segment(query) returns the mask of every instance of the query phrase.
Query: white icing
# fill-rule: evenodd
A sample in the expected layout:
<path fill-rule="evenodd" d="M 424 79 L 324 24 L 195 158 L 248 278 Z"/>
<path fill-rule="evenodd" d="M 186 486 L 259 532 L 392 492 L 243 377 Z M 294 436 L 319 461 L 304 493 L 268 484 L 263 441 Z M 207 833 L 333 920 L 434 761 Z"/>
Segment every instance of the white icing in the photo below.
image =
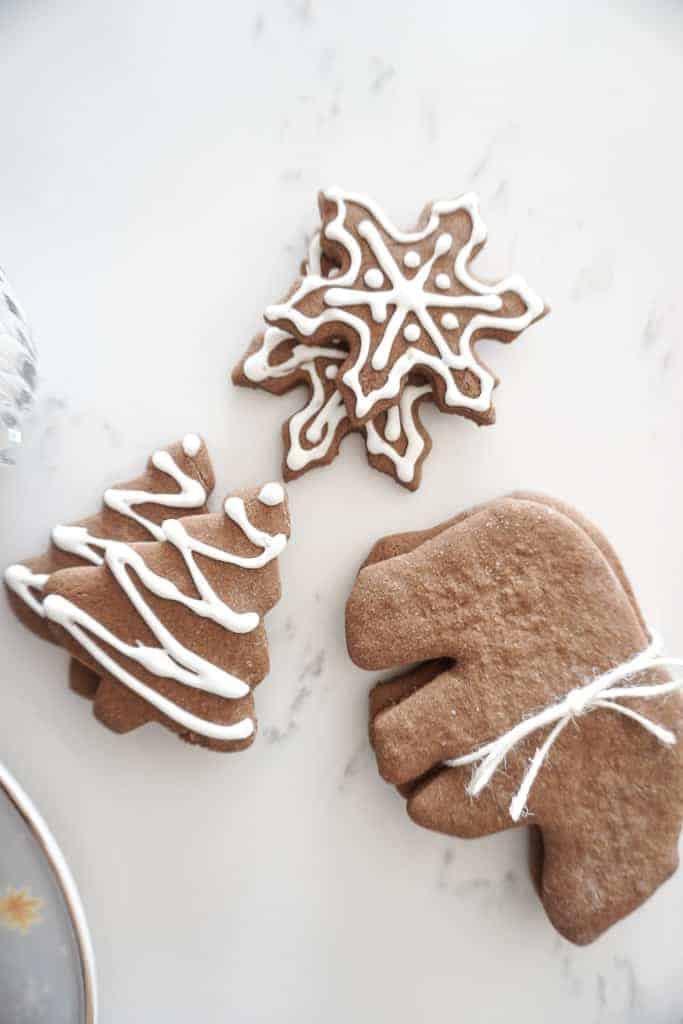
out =
<path fill-rule="evenodd" d="M 314 272 L 308 273 L 289 300 L 267 308 L 266 317 L 272 321 L 288 320 L 300 336 L 309 337 L 327 323 L 345 324 L 358 337 L 358 353 L 355 363 L 344 375 L 344 382 L 354 393 L 357 416 L 366 417 L 378 402 L 398 396 L 404 376 L 419 364 L 444 381 L 444 400 L 448 406 L 484 411 L 489 410 L 495 379 L 474 357 L 471 340 L 490 328 L 518 333 L 543 313 L 543 302 L 519 276 L 512 276 L 492 286 L 473 279 L 467 267 L 474 252 L 483 244 L 487 234 L 473 193 L 455 200 L 434 202 L 427 226 L 416 232 L 399 232 L 371 199 L 331 188 L 324 195 L 337 206 L 337 213 L 325 229 L 326 236 L 344 247 L 349 256 L 348 267 L 331 288 L 327 279 Z M 470 237 L 451 263 L 455 280 L 466 292 L 456 295 L 430 293 L 425 287 L 435 261 L 451 250 L 454 241 L 448 232 L 436 233 L 442 216 L 462 210 L 469 215 L 472 227 Z M 410 348 L 393 363 L 383 384 L 365 394 L 359 378 L 369 359 L 374 370 L 386 369 L 394 340 L 409 312 L 413 314 L 432 342 L 437 354 Z M 370 293 L 354 288 L 362 268 L 361 245 L 345 226 L 346 204 L 350 202 L 364 207 L 372 219 L 360 221 L 358 232 L 367 243 L 389 285 L 384 290 Z M 405 277 L 374 223 L 397 242 L 411 244 L 435 235 L 432 253 L 411 278 Z M 430 314 L 430 308 L 470 308 L 476 311 L 464 328 L 454 352 Z M 367 324 L 347 308 L 365 304 L 376 323 L 386 323 L 383 337 L 371 356 L 371 335 Z M 316 317 L 309 317 L 296 307 L 307 295 L 324 287 L 324 303 L 328 308 Z M 502 311 L 502 293 L 515 292 L 524 302 L 525 312 L 518 316 L 503 317 L 491 315 Z M 455 370 L 470 370 L 480 382 L 479 394 L 475 396 L 461 392 L 454 375 Z"/>
<path fill-rule="evenodd" d="M 384 433 L 386 440 L 395 443 L 400 439 L 402 430 L 400 411 L 398 406 L 391 406 L 386 413 L 386 419 Z"/>
<path fill-rule="evenodd" d="M 366 440 L 368 451 L 372 454 L 385 455 L 395 466 L 397 478 L 404 483 L 413 482 L 417 463 L 425 448 L 425 441 L 418 429 L 414 416 L 414 406 L 417 401 L 432 390 L 430 385 L 409 385 L 404 388 L 398 407 L 391 407 L 388 413 L 383 438 L 372 420 L 366 426 Z M 401 435 L 401 427 L 406 437 L 406 449 L 403 455 L 399 454 L 390 442 L 397 442 Z"/>
<path fill-rule="evenodd" d="M 417 268 L 420 264 L 420 254 L 415 250 L 409 250 L 404 254 L 403 261 L 405 266 L 411 269 Z"/>
<path fill-rule="evenodd" d="M 458 318 L 455 314 L 448 312 L 443 315 L 441 319 L 441 323 L 445 330 L 454 330 L 458 328 L 459 324 Z"/>
<path fill-rule="evenodd" d="M 263 486 L 259 493 L 258 498 L 265 506 L 273 507 L 283 503 L 284 499 L 284 490 L 281 484 L 274 481 Z"/>
<path fill-rule="evenodd" d="M 173 459 L 169 452 L 162 450 L 154 452 L 151 462 L 155 467 L 173 479 L 181 489 L 177 492 L 166 494 L 158 494 L 140 490 L 107 489 L 103 498 L 105 505 L 117 512 L 134 520 L 146 529 L 157 540 L 163 539 L 161 528 L 155 523 L 136 512 L 134 507 L 139 504 L 152 503 L 165 507 L 186 509 L 200 507 L 206 501 L 206 493 L 201 483 L 183 472 Z"/>
<path fill-rule="evenodd" d="M 410 323 L 405 326 L 403 330 L 403 335 L 406 340 L 410 342 L 415 342 L 419 339 L 421 332 L 420 327 L 415 323 Z"/>
<path fill-rule="evenodd" d="M 308 251 L 308 256 L 306 268 L 306 272 L 312 272 L 318 275 L 322 274 L 321 265 L 321 235 L 319 231 L 316 231 L 310 241 Z"/>
<path fill-rule="evenodd" d="M 364 280 L 367 286 L 376 289 L 381 288 L 384 283 L 384 277 L 380 270 L 376 268 L 371 268 L 364 274 Z"/>
<path fill-rule="evenodd" d="M 294 472 L 301 471 L 314 462 L 325 458 L 333 443 L 339 426 L 347 419 L 343 398 L 336 390 L 326 400 L 324 385 L 311 358 L 311 353 L 340 361 L 346 358 L 347 352 L 334 348 L 319 348 L 296 344 L 292 338 L 279 328 L 269 327 L 266 331 L 260 348 L 245 363 L 245 374 L 250 360 L 252 372 L 256 366 L 261 380 L 281 378 L 297 370 L 305 371 L 311 386 L 311 395 L 307 404 L 292 417 L 288 424 L 289 448 L 286 458 L 288 468 Z M 412 411 L 416 400 L 431 390 L 429 386 L 418 387 L 409 385 L 404 391 L 400 404 L 388 409 L 383 433 L 372 423 L 366 425 L 366 445 L 371 454 L 386 454 L 397 468 L 397 477 L 404 482 L 413 481 L 416 464 L 424 449 L 424 440 L 413 422 Z M 289 358 L 278 364 L 272 365 L 269 359 L 277 347 L 287 340 L 293 346 Z M 405 430 L 406 437 L 406 452 L 400 457 L 392 446 L 400 440 Z M 337 376 L 337 366 L 331 365 L 326 368 L 325 375 L 330 380 Z M 303 438 L 310 444 L 304 448 Z"/>
<path fill-rule="evenodd" d="M 16 564 L 6 568 L 4 576 L 7 586 L 27 604 L 35 614 L 43 618 L 45 617 L 42 604 L 35 596 L 35 592 L 42 592 L 49 578 L 49 574 L 35 574 L 22 564 Z"/>
<path fill-rule="evenodd" d="M 338 425 L 347 418 L 345 404 L 340 394 L 335 390 L 326 400 L 322 383 L 319 376 L 311 375 L 312 392 L 308 404 L 292 416 L 288 425 L 290 447 L 287 456 L 287 464 L 294 472 L 302 469 L 313 461 L 324 458 L 332 446 Z M 314 447 L 304 448 L 301 443 L 303 435 Z"/>
<path fill-rule="evenodd" d="M 54 545 L 63 551 L 90 562 L 94 565 L 99 565 L 103 564 L 103 557 L 94 549 L 98 538 L 93 538 L 85 527 L 79 526 L 58 525 L 54 527 L 51 536 Z"/>
<path fill-rule="evenodd" d="M 435 283 L 436 287 L 442 290 L 446 290 L 450 288 L 451 284 L 451 281 L 449 277 L 446 273 L 438 273 L 435 279 Z"/>
<path fill-rule="evenodd" d="M 324 385 L 314 361 L 318 356 L 343 362 L 348 353 L 335 347 L 300 345 L 286 332 L 278 328 L 268 327 L 259 348 L 244 363 L 244 374 L 254 383 L 283 378 L 297 371 L 305 373 L 311 385 L 311 395 L 307 404 L 291 418 L 288 424 L 289 448 L 286 458 L 288 468 L 295 472 L 301 471 L 314 462 L 326 458 L 342 423 L 348 425 L 345 404 L 340 394 L 335 391 L 326 401 Z M 415 400 L 430 389 L 409 389 L 402 406 L 406 412 L 407 438 L 406 452 L 401 458 L 391 446 L 400 440 L 404 430 L 401 409 L 398 405 L 388 408 L 383 433 L 375 426 L 365 433 L 368 451 L 387 454 L 400 469 L 404 482 L 413 480 L 416 463 L 424 449 L 423 439 L 412 421 L 412 411 Z M 310 241 L 307 272 L 321 276 L 319 232 Z M 289 357 L 281 363 L 271 364 L 271 357 L 278 346 L 287 342 L 292 346 Z M 410 250 L 403 259 L 406 266 L 419 266 L 419 253 Z M 323 371 L 326 379 L 331 381 L 338 377 L 337 365 L 327 365 Z M 302 442 L 304 438 L 309 443 L 305 448 Z"/>
<path fill-rule="evenodd" d="M 280 344 L 293 340 L 290 334 L 278 328 L 268 327 L 264 334 L 260 347 L 245 360 L 243 370 L 246 377 L 254 383 L 261 383 L 267 380 L 284 378 L 299 369 L 308 374 L 310 365 L 317 358 L 337 359 L 342 362 L 349 353 L 333 346 L 310 346 L 299 344 L 294 346 L 288 359 L 278 364 L 271 363 L 271 357 Z"/>
<path fill-rule="evenodd" d="M 142 620 L 158 642 L 159 646 L 125 643 L 91 615 L 60 595 L 49 594 L 42 605 L 48 618 L 63 628 L 111 675 L 170 718 L 190 730 L 206 737 L 223 740 L 243 739 L 253 734 L 254 724 L 249 717 L 231 725 L 221 725 L 194 716 L 135 677 L 108 653 L 103 644 L 161 678 L 168 678 L 195 689 L 232 699 L 242 698 L 250 692 L 248 684 L 186 648 L 163 624 L 134 582 L 134 575 L 145 590 L 157 597 L 180 604 L 202 619 L 209 619 L 226 630 L 240 634 L 251 632 L 260 624 L 258 612 L 236 612 L 216 594 L 197 562 L 197 556 L 217 562 L 252 569 L 261 568 L 279 555 L 287 544 L 284 534 L 271 535 L 255 527 L 248 518 L 242 498 L 230 497 L 224 503 L 225 512 L 261 552 L 253 556 L 241 556 L 205 543 L 190 535 L 180 520 L 166 520 L 161 527 L 163 538 L 175 547 L 181 556 L 199 596 L 191 597 L 182 592 L 173 582 L 150 569 L 140 554 L 130 545 L 115 541 L 103 541 L 87 535 L 80 542 L 102 549 L 105 563 Z"/>
<path fill-rule="evenodd" d="M 199 452 L 202 446 L 201 438 L 194 434 L 187 434 L 182 441 L 182 447 L 185 454 L 189 457 L 194 458 Z"/>
<path fill-rule="evenodd" d="M 307 404 L 291 418 L 288 425 L 289 449 L 286 459 L 288 467 L 294 472 L 302 470 L 313 462 L 324 458 L 333 443 L 337 428 L 346 415 L 343 399 L 335 390 L 326 400 L 324 384 L 315 362 L 317 358 L 331 359 L 341 362 L 347 357 L 348 352 L 332 346 L 308 346 L 295 343 L 288 358 L 280 363 L 275 364 L 271 362 L 272 355 L 279 345 L 293 340 L 290 335 L 278 328 L 268 327 L 264 334 L 260 348 L 245 360 L 244 367 L 245 376 L 257 384 L 266 380 L 283 378 L 297 371 L 306 376 L 310 384 L 311 394 Z M 333 365 L 326 368 L 325 375 L 330 380 L 337 376 L 337 367 Z M 304 436 L 313 446 L 303 447 Z"/>
<path fill-rule="evenodd" d="M 155 523 L 134 511 L 132 506 L 147 503 L 153 503 L 164 507 L 183 508 L 199 508 L 206 502 L 206 494 L 202 485 L 182 472 L 168 452 L 160 450 L 153 454 L 152 462 L 155 467 L 172 478 L 180 488 L 179 493 L 159 494 L 153 492 L 109 489 L 105 492 L 104 501 L 107 506 L 139 523 L 157 540 L 163 539 L 162 529 Z M 56 526 L 52 532 L 52 540 L 56 547 L 95 565 L 102 564 L 103 559 L 96 549 L 99 538 L 92 538 L 82 526 Z M 24 565 L 11 565 L 5 572 L 5 580 L 8 586 L 23 599 L 35 614 L 45 618 L 41 602 L 35 597 L 35 592 L 41 592 L 50 576 L 33 574 Z M 191 454 L 187 447 L 194 449 L 196 441 L 198 452 L 202 441 L 195 435 L 187 435 L 182 442 L 186 454 Z"/>
<path fill-rule="evenodd" d="M 286 458 L 287 467 L 294 472 L 301 471 L 314 462 L 325 458 L 333 443 L 338 426 L 347 418 L 343 398 L 335 391 L 326 401 L 324 385 L 315 362 L 316 358 L 332 359 L 342 363 L 349 353 L 337 347 L 294 344 L 289 358 L 278 364 L 271 364 L 271 356 L 280 344 L 293 341 L 292 336 L 278 328 L 267 327 L 261 345 L 244 363 L 244 375 L 255 384 L 272 379 L 281 379 L 297 371 L 307 376 L 311 389 L 311 394 L 306 405 L 293 416 L 288 423 L 289 447 Z M 309 247 L 307 272 L 318 276 L 322 275 L 320 235 L 318 231 L 313 237 Z M 338 375 L 338 366 L 328 364 L 323 372 L 327 380 L 334 380 Z M 335 278 L 339 273 L 339 268 L 332 268 L 327 275 Z M 304 448 L 303 438 L 310 443 Z"/>

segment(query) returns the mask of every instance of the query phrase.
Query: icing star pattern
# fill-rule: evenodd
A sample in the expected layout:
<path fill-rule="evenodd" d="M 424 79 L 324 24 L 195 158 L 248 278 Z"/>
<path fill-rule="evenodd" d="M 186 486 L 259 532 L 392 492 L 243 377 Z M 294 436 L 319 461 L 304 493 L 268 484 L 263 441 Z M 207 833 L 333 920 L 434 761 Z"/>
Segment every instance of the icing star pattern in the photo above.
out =
<path fill-rule="evenodd" d="M 484 338 L 511 340 L 545 312 L 544 303 L 518 275 L 492 285 L 474 279 L 468 265 L 487 237 L 475 195 L 467 194 L 455 200 L 434 202 L 426 211 L 421 229 L 407 233 L 397 230 L 371 199 L 332 188 L 321 195 L 322 224 L 321 249 L 340 269 L 334 280 L 310 271 L 287 300 L 266 309 L 266 321 L 291 332 L 304 344 L 316 346 L 332 337 L 345 343 L 350 353 L 341 370 L 340 385 L 352 422 L 365 423 L 383 409 L 398 403 L 409 377 L 417 371 L 433 382 L 436 400 L 443 411 L 464 413 L 481 422 L 491 422 L 491 395 L 497 380 L 477 359 L 473 347 Z"/>

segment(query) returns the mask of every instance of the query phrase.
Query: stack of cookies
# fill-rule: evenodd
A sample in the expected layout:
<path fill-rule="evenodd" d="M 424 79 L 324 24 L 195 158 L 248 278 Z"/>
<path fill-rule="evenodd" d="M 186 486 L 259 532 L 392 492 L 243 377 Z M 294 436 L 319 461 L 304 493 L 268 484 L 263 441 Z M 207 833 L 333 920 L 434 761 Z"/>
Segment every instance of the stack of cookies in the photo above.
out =
<path fill-rule="evenodd" d="M 266 329 L 258 334 L 233 372 L 233 383 L 282 394 L 304 384 L 309 392 L 306 403 L 284 425 L 283 477 L 293 480 L 311 468 L 332 462 L 346 434 L 359 431 L 364 435 L 369 463 L 411 490 L 419 486 L 423 464 L 432 442 L 419 416 L 422 403 L 431 402 L 444 412 L 461 414 L 481 425 L 493 423 L 492 392 L 498 380 L 475 355 L 478 341 L 494 339 L 508 343 L 547 312 L 545 304 L 517 274 L 491 285 L 474 278 L 469 266 L 487 238 L 475 195 L 428 204 L 414 232 L 398 231 L 372 199 L 333 188 L 319 194 L 321 228 L 313 237 L 302 275 L 285 299 L 265 310 Z"/>
<path fill-rule="evenodd" d="M 77 522 L 53 527 L 49 549 L 40 556 L 10 566 L 4 573 L 9 601 L 20 620 L 39 636 L 62 645 L 71 654 L 70 683 L 72 689 L 91 700 L 96 717 L 114 732 L 126 733 L 151 721 L 159 722 L 186 741 L 225 752 L 242 750 L 251 744 L 257 731 L 253 691 L 269 671 L 268 645 L 263 619 L 281 596 L 277 561 L 290 533 L 286 494 L 278 482 L 228 495 L 220 512 L 208 512 L 207 502 L 214 486 L 214 473 L 205 443 L 193 433 L 152 454 L 142 476 L 106 489 L 99 513 Z"/>

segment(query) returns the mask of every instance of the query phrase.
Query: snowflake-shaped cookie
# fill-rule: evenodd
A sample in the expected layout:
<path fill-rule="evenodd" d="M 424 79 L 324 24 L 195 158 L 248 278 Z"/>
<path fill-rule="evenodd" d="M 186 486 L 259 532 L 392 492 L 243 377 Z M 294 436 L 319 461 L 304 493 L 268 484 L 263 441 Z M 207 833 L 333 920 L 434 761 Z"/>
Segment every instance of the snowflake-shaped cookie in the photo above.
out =
<path fill-rule="evenodd" d="M 520 276 L 511 276 L 496 284 L 484 284 L 473 277 L 468 266 L 487 238 L 475 195 L 469 194 L 455 200 L 434 202 L 426 209 L 419 228 L 412 232 L 399 232 L 371 199 L 331 188 L 320 195 L 322 221 L 321 248 L 324 255 L 339 268 L 334 278 L 310 271 L 286 300 L 266 309 L 266 321 L 294 335 L 303 345 L 319 347 L 333 340 L 348 347 L 349 355 L 341 365 L 338 386 L 353 425 L 363 425 L 386 409 L 399 404 L 402 391 L 416 372 L 433 383 L 435 397 L 442 411 L 461 413 L 483 424 L 494 420 L 491 399 L 496 377 L 475 357 L 475 344 L 484 339 L 510 341 L 545 312 L 544 303 Z"/>

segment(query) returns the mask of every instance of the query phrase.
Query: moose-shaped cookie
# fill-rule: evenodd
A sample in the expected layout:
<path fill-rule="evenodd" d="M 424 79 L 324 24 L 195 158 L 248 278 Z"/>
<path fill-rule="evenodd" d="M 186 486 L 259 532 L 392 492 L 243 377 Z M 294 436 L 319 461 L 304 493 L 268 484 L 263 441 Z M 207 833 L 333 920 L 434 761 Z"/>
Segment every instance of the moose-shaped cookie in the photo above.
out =
<path fill-rule="evenodd" d="M 677 685 L 664 670 L 620 562 L 600 532 L 566 504 L 534 494 L 518 493 L 473 509 L 430 530 L 384 538 L 373 549 L 358 576 L 345 613 L 350 656 L 360 667 L 376 670 L 418 665 L 373 689 L 370 698 L 370 734 L 381 775 L 404 793 L 410 818 L 426 828 L 461 837 L 478 837 L 521 824 L 536 826 L 532 872 L 546 912 L 559 933 L 575 943 L 587 944 L 647 899 L 678 867 L 677 843 L 683 817 L 683 711 Z"/>

